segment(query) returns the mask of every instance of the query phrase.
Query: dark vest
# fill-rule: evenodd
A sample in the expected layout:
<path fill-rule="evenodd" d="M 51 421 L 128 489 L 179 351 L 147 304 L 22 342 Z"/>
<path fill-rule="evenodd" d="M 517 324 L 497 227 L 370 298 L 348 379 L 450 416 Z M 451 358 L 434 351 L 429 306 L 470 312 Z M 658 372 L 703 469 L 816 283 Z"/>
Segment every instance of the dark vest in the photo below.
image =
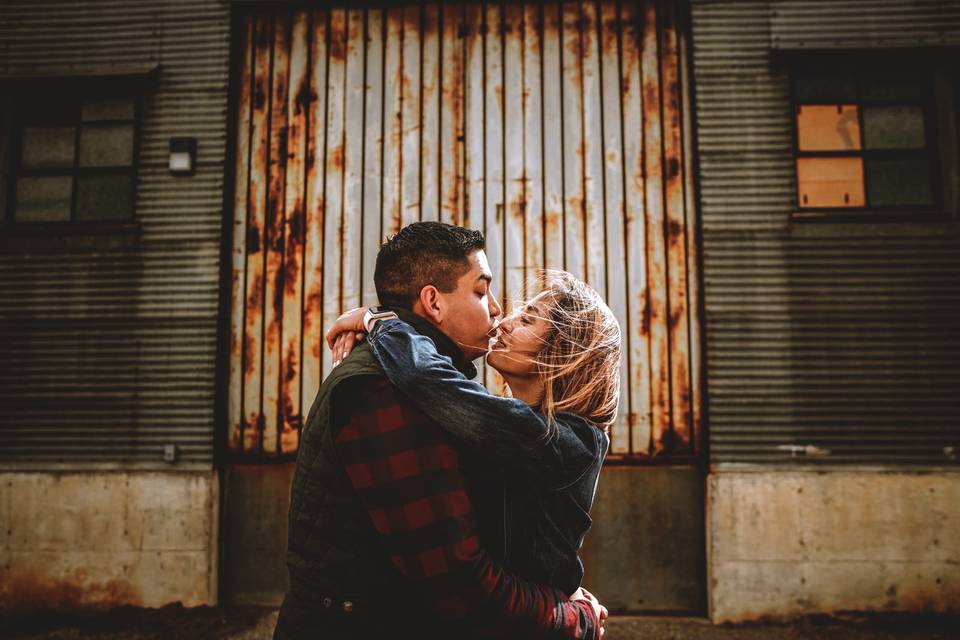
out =
<path fill-rule="evenodd" d="M 339 394 L 349 393 L 351 381 L 360 376 L 383 376 L 368 345 L 364 342 L 341 364 L 333 370 L 323 383 L 311 408 L 303 430 L 292 484 L 288 526 L 288 545 L 287 560 L 290 584 L 278 622 L 277 637 L 315 636 L 317 629 L 312 627 L 348 601 L 354 606 L 353 616 L 366 619 L 365 609 L 375 608 L 379 611 L 396 600 L 401 577 L 392 568 L 379 543 L 378 535 L 355 494 L 334 447 L 336 421 L 331 419 L 332 399 Z M 349 397 L 338 397 L 338 405 L 350 406 L 352 402 Z"/>
<path fill-rule="evenodd" d="M 419 637 L 444 637 L 443 633 L 407 581 L 392 565 L 366 512 L 357 497 L 338 457 L 334 445 L 338 420 L 330 411 L 351 408 L 354 401 L 349 395 L 350 388 L 361 376 L 384 376 L 368 344 L 363 342 L 325 379 L 311 408 L 302 435 L 291 489 L 287 557 L 290 585 L 282 606 L 275 634 L 276 638 L 317 637 L 318 625 L 322 627 L 335 615 L 344 601 L 354 603 L 354 611 L 346 618 L 356 620 L 363 628 L 346 632 L 352 638 L 374 637 L 413 624 L 417 626 Z M 403 319 L 434 340 L 439 350 L 458 360 L 462 355 L 451 340 L 423 319 L 405 312 L 398 312 Z M 468 376 L 477 374 L 471 363 L 462 363 L 461 367 Z M 490 499 L 485 496 L 479 502 L 497 504 L 502 509 L 499 499 Z M 502 528 L 501 516 L 494 521 Z M 493 493 L 499 498 L 503 495 L 494 489 Z"/>

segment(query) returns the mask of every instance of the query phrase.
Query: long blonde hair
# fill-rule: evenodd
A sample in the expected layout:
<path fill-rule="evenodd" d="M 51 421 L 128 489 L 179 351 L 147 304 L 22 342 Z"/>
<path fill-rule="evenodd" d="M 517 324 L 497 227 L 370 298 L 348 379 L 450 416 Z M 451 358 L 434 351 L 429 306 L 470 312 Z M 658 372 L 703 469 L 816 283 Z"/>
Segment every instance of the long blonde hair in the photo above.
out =
<path fill-rule="evenodd" d="M 550 327 L 544 339 L 544 346 L 535 359 L 540 377 L 545 387 L 540 409 L 552 427 L 548 439 L 556 432 L 556 413 L 569 412 L 588 419 L 606 432 L 614 421 L 618 410 L 620 379 L 621 334 L 619 325 L 613 313 L 594 289 L 568 272 L 549 270 L 540 275 L 541 290 L 545 295 L 545 319 Z"/>

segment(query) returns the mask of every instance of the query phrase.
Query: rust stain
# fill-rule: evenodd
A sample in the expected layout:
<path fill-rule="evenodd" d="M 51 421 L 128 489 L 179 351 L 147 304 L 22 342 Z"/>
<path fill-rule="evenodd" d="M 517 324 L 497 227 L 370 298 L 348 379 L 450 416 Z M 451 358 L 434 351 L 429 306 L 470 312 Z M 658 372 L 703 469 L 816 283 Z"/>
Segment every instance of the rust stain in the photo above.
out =
<path fill-rule="evenodd" d="M 244 378 L 251 379 L 258 369 L 258 363 L 254 361 L 254 354 L 257 348 L 257 344 L 253 337 L 248 334 L 245 334 L 243 344 Z"/>
<path fill-rule="evenodd" d="M 303 240 L 303 208 L 302 201 L 298 199 L 291 214 L 287 219 L 287 242 L 285 254 L 285 263 L 284 267 L 285 277 L 284 283 L 286 294 L 296 295 L 299 282 L 300 266 L 300 261 L 299 257 L 302 252 Z"/>
<path fill-rule="evenodd" d="M 317 99 L 317 95 L 312 89 L 308 81 L 305 81 L 300 84 L 295 99 L 295 115 L 300 115 L 309 113 L 311 103 Z"/>
<path fill-rule="evenodd" d="M 527 202 L 523 199 L 523 195 L 518 200 L 510 203 L 510 210 L 513 217 L 519 220 L 523 220 L 524 218 L 527 206 Z"/>
<path fill-rule="evenodd" d="M 267 106 L 267 92 L 263 82 L 256 82 L 254 88 L 254 107 L 256 111 L 264 111 Z"/>
<path fill-rule="evenodd" d="M 561 222 L 561 214 L 555 211 L 551 211 L 546 213 L 546 222 L 548 230 L 559 230 Z M 548 231 L 549 236 L 550 231 Z"/>
<path fill-rule="evenodd" d="M 89 581 L 84 570 L 78 569 L 60 577 L 29 571 L 8 568 L 0 594 L 0 606 L 6 614 L 25 614 L 43 610 L 74 611 L 91 609 L 99 610 L 123 605 L 144 606 L 143 597 L 139 588 L 126 580 L 116 579 L 103 582 Z"/>
<path fill-rule="evenodd" d="M 666 168 L 666 179 L 671 180 L 675 179 L 680 176 L 681 166 L 680 160 L 676 156 L 672 156 L 667 159 Z"/>
<path fill-rule="evenodd" d="M 651 325 L 651 313 L 647 298 L 647 293 L 644 289 L 639 295 L 638 308 L 642 310 L 641 317 L 641 323 L 639 329 L 641 338 L 645 338 L 650 335 Z"/>
<path fill-rule="evenodd" d="M 338 172 L 342 170 L 344 165 L 344 144 L 341 142 L 330 150 L 328 162 L 328 171 L 333 172 Z"/>
<path fill-rule="evenodd" d="M 262 303 L 263 283 L 261 278 L 253 278 L 248 283 L 250 287 L 247 298 L 247 306 L 248 316 L 251 314 L 259 314 Z"/>
<path fill-rule="evenodd" d="M 284 281 L 284 273 L 282 269 L 277 269 L 274 276 L 273 298 L 274 316 L 271 320 L 268 332 L 268 339 L 279 343 L 279 331 L 277 330 L 282 317 L 283 310 L 284 290 L 285 286 Z"/>
<path fill-rule="evenodd" d="M 280 168 L 285 167 L 288 156 L 288 127 L 286 125 L 279 127 L 276 131 L 276 146 L 275 153 L 272 152 L 271 163 Z M 280 182 L 282 187 L 283 174 L 274 176 L 273 183 Z M 271 185 L 271 193 L 275 190 Z M 285 117 L 285 114 L 278 114 L 282 117 Z"/>
<path fill-rule="evenodd" d="M 684 229 L 682 223 L 675 219 L 669 219 L 667 222 L 667 237 L 668 241 L 671 245 L 675 245 L 678 243 L 683 243 L 684 239 Z"/>
<path fill-rule="evenodd" d="M 346 33 L 345 29 L 337 28 L 340 24 L 335 22 L 332 16 L 330 32 L 328 40 L 329 53 L 331 61 L 344 61 L 346 58 Z"/>
<path fill-rule="evenodd" d="M 252 225 L 247 228 L 246 237 L 246 251 L 248 255 L 255 255 L 261 251 L 261 236 L 258 228 Z"/>

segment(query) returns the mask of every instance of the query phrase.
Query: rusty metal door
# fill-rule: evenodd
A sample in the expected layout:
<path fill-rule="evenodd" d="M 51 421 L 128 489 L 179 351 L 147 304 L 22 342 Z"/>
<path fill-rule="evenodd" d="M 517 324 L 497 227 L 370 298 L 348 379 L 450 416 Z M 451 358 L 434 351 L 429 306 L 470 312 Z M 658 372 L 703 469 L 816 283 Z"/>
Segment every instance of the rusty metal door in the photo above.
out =
<path fill-rule="evenodd" d="M 488 240 L 488 253 L 505 306 L 525 294 L 524 285 L 540 267 L 563 268 L 586 280 L 605 296 L 624 328 L 623 414 L 611 433 L 614 456 L 686 458 L 697 454 L 701 429 L 700 344 L 685 31 L 677 28 L 673 3 L 648 1 L 637 3 L 596 2 L 414 5 L 387 9 L 329 9 L 249 14 L 244 25 L 236 146 L 228 428 L 229 450 L 262 458 L 294 454 L 303 417 L 332 362 L 320 336 L 342 310 L 375 301 L 372 274 L 377 247 L 384 237 L 415 220 L 438 220 L 482 229 Z"/>
<path fill-rule="evenodd" d="M 289 457 L 296 452 L 303 419 L 332 360 L 320 337 L 343 309 L 376 302 L 372 279 L 376 251 L 384 238 L 414 220 L 437 220 L 481 229 L 487 237 L 489 258 L 505 308 L 527 293 L 523 288 L 539 268 L 562 268 L 589 282 L 604 296 L 622 324 L 624 340 L 621 413 L 612 431 L 611 460 L 695 463 L 701 450 L 702 410 L 699 305 L 686 28 L 673 1 L 630 2 L 434 3 L 385 8 L 255 9 L 241 22 L 237 103 L 227 446 L 238 459 L 261 460 Z M 493 388 L 500 382 L 489 369 L 482 375 Z"/>

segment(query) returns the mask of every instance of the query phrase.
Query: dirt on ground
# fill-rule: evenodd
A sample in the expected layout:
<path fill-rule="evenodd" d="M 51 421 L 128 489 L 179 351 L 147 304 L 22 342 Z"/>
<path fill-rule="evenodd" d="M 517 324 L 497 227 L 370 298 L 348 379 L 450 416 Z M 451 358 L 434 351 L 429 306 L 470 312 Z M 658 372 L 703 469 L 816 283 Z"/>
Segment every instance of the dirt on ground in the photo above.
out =
<path fill-rule="evenodd" d="M 159 609 L 120 608 L 107 612 L 66 615 L 46 613 L 33 615 L 13 621 L 8 619 L 0 630 L 0 637 L 21 640 L 188 640 L 270 640 L 276 619 L 276 610 L 248 607 L 203 607 L 187 609 L 173 605 Z M 960 617 L 883 615 L 831 617 L 806 617 L 787 623 L 758 623 L 714 626 L 702 618 L 629 616 L 611 616 L 603 640 L 637 640 L 644 639 L 683 640 L 960 640 Z"/>

